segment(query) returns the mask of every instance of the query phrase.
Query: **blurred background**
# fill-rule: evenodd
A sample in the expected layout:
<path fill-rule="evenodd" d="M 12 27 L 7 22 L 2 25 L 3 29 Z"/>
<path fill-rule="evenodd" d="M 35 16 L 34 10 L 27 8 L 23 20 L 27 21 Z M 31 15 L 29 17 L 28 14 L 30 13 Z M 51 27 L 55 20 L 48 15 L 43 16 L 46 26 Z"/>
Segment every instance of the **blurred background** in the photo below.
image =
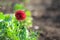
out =
<path fill-rule="evenodd" d="M 24 3 L 25 7 L 30 10 L 32 15 L 33 21 L 33 28 L 32 29 L 36 30 L 34 31 L 39 31 L 40 33 L 40 37 L 37 39 L 42 40 L 60 40 L 60 0 L 29 0 L 29 2 Z M 6 13 L 4 14 L 9 13 L 13 13 L 13 8 L 16 3 L 22 3 L 22 1 L 20 0 L 0 0 L 0 11 Z M 27 1 L 28 0 L 26 0 L 26 1 Z"/>

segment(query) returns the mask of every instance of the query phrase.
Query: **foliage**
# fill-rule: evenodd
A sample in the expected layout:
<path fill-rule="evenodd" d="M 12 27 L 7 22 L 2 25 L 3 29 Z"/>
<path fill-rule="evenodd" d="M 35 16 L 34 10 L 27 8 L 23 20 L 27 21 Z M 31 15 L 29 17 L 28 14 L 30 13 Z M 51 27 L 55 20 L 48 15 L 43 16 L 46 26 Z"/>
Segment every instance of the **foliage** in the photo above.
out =
<path fill-rule="evenodd" d="M 24 21 L 20 21 L 16 20 L 15 15 L 16 14 L 6 14 L 4 15 L 1 11 L 0 14 L 0 40 L 37 40 L 37 35 L 34 31 L 30 31 L 29 33 L 28 27 L 32 25 L 32 20 L 31 16 L 30 11 L 27 10 L 26 13 L 27 16 L 25 20 Z"/>
<path fill-rule="evenodd" d="M 22 4 L 18 4 L 18 3 L 14 5 L 14 10 L 24 10 L 25 9 L 23 5 Z"/>
<path fill-rule="evenodd" d="M 28 28 L 32 26 L 32 23 L 31 12 L 27 9 L 21 4 L 18 4 L 14 5 L 14 11 L 21 10 L 25 11 L 26 17 L 26 19 L 21 21 L 17 20 L 15 16 L 15 14 L 3 14 L 1 11 L 0 14 L 0 40 L 37 40 L 37 32 L 35 32 L 32 30 L 28 30 Z"/>

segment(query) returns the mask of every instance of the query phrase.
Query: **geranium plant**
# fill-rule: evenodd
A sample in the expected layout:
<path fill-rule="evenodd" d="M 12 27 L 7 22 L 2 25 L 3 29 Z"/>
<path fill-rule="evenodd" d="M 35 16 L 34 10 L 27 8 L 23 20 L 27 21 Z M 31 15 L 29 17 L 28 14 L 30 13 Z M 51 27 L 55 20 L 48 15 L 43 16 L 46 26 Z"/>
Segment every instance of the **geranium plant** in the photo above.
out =
<path fill-rule="evenodd" d="M 37 33 L 34 32 L 33 30 L 28 30 L 29 27 L 32 26 L 32 18 L 31 18 L 31 12 L 29 10 L 23 10 L 19 7 L 18 9 L 17 6 L 15 8 L 17 8 L 17 9 L 15 9 L 15 11 L 14 14 L 4 14 L 2 12 L 0 12 L 0 40 L 37 40 Z M 18 10 L 19 9 L 19 10 Z"/>

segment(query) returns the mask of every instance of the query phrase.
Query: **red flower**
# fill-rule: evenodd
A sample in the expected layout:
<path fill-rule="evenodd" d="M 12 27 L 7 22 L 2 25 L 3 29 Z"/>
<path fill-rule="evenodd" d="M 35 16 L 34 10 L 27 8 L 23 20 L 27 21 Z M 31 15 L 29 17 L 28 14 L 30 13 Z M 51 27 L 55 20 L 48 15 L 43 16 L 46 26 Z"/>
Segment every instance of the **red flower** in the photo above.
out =
<path fill-rule="evenodd" d="M 18 10 L 17 12 L 16 10 L 15 16 L 17 20 L 24 20 L 26 17 L 26 15 L 24 11 L 20 10 Z"/>

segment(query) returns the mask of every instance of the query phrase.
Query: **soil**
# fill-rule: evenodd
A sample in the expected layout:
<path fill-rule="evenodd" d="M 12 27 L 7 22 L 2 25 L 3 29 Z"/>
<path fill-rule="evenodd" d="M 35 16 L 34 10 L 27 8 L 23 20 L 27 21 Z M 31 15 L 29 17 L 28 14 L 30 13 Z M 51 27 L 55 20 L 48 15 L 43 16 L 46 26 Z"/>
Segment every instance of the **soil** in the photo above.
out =
<path fill-rule="evenodd" d="M 40 32 L 40 37 L 39 37 L 39 40 L 60 40 L 60 16 L 59 15 L 51 17 L 51 16 L 44 16 L 44 17 L 42 16 L 43 17 L 37 18 L 33 16 L 33 18 L 34 20 L 33 20 L 33 24 L 35 28 L 35 26 L 40 27 L 37 29 L 37 31 L 39 31 Z M 35 30 L 36 30 L 36 29 Z"/>

